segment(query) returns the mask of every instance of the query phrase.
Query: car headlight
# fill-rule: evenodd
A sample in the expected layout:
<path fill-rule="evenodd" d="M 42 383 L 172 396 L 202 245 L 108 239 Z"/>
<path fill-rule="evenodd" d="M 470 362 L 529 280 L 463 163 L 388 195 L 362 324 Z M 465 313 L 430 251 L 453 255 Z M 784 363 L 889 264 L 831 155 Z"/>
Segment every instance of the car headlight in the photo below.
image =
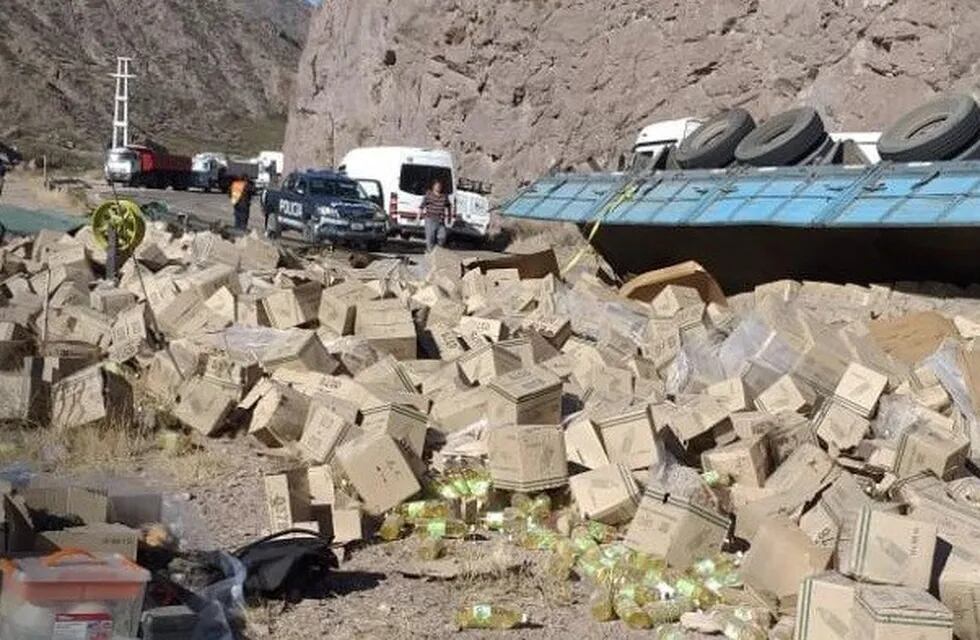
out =
<path fill-rule="evenodd" d="M 339 214 L 337 210 L 333 207 L 329 206 L 318 206 L 317 211 L 318 215 L 325 218 L 339 219 Z"/>

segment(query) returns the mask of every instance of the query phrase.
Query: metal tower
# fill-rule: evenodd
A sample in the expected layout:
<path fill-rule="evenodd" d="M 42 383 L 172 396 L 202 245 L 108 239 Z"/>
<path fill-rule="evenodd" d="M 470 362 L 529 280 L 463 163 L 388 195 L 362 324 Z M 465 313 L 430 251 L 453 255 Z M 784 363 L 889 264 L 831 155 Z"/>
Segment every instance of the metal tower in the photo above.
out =
<path fill-rule="evenodd" d="M 116 73 L 109 76 L 116 79 L 116 87 L 114 108 L 112 148 L 127 147 L 129 143 L 129 110 L 128 106 L 129 96 L 129 80 L 137 77 L 130 74 L 129 65 L 133 58 L 123 57 L 117 57 L 117 68 Z"/>

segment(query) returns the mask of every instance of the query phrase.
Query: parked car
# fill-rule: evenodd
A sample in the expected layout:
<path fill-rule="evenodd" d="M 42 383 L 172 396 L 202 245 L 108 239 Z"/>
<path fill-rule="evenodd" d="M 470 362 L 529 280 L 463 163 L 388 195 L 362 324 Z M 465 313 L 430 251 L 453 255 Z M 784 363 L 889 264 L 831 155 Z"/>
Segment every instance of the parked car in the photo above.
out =
<path fill-rule="evenodd" d="M 333 171 L 318 170 L 290 173 L 279 189 L 266 189 L 262 195 L 262 206 L 266 221 L 266 229 L 274 233 L 284 230 L 300 231 L 308 243 L 362 243 L 371 251 L 382 248 L 388 234 L 388 221 L 383 210 L 371 200 L 359 184 L 344 175 Z"/>

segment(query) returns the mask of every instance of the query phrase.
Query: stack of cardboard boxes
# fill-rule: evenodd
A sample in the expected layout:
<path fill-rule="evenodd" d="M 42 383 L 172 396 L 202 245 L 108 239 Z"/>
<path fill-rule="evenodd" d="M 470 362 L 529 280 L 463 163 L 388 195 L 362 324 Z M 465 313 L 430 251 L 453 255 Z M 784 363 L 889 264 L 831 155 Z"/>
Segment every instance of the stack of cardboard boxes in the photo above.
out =
<path fill-rule="evenodd" d="M 980 398 L 977 304 L 962 302 L 944 314 L 924 308 L 953 304 L 888 289 L 783 280 L 727 300 L 713 278 L 693 262 L 649 273 L 616 290 L 600 277 L 578 270 L 561 280 L 553 252 L 465 258 L 441 249 L 430 255 L 424 276 L 395 260 L 378 260 L 363 269 L 323 256 L 280 263 L 278 250 L 254 236 L 229 243 L 207 234 L 176 237 L 152 225 L 144 248 L 124 268 L 120 285 L 94 282 L 105 258 L 72 236 L 48 233 L 6 245 L 0 254 L 0 354 L 0 396 L 4 418 L 45 417 L 58 430 L 132 420 L 135 378 L 186 426 L 208 436 L 242 432 L 303 462 L 266 480 L 270 530 L 303 525 L 330 531 L 341 542 L 368 537 L 380 516 L 420 494 L 428 476 L 449 464 L 486 465 L 497 492 L 551 492 L 559 504 L 567 498 L 580 516 L 618 526 L 626 544 L 682 567 L 734 544 L 748 545 L 742 574 L 748 591 L 774 596 L 779 613 L 796 616 L 796 638 L 885 637 L 980 638 L 973 602 L 980 591 L 971 545 L 980 541 L 980 511 L 959 479 L 970 476 Z"/>

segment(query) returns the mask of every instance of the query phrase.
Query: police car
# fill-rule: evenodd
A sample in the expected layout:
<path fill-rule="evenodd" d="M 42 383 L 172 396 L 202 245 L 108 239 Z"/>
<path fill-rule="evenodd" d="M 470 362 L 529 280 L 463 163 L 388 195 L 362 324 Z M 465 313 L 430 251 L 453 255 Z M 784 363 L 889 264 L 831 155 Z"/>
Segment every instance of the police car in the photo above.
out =
<path fill-rule="evenodd" d="M 299 231 L 308 243 L 363 243 L 370 250 L 379 250 L 386 240 L 388 229 L 387 218 L 381 206 L 370 198 L 359 183 L 338 172 L 319 170 L 290 173 L 279 189 L 269 189 L 263 193 L 262 204 L 267 230 L 272 234 L 287 230 Z"/>

